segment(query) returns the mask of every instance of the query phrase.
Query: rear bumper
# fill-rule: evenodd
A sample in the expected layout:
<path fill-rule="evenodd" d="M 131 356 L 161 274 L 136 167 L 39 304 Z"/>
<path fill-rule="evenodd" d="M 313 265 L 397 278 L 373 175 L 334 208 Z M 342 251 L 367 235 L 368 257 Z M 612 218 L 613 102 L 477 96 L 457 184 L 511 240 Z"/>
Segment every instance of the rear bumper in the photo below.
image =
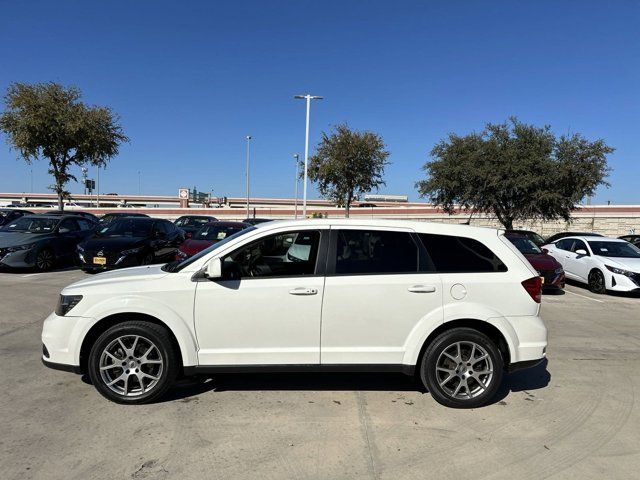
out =
<path fill-rule="evenodd" d="M 539 359 L 531 360 L 518 362 L 514 363 L 510 363 L 507 367 L 507 371 L 510 373 L 517 371 L 534 367 L 538 365 L 544 361 L 544 357 Z"/>
<path fill-rule="evenodd" d="M 537 316 L 520 316 L 498 317 L 488 319 L 488 322 L 498 328 L 503 335 L 509 348 L 510 358 L 510 364 L 539 361 L 546 357 L 547 339 L 547 329 L 542 319 Z"/>

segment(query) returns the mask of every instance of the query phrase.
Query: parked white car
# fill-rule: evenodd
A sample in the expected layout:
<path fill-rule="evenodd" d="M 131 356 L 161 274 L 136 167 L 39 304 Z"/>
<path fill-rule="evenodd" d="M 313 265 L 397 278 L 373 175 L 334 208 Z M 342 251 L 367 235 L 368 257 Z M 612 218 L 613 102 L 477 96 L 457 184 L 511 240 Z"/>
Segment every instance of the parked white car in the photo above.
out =
<path fill-rule="evenodd" d="M 608 290 L 626 292 L 640 290 L 640 249 L 634 245 L 624 240 L 606 237 L 586 237 L 576 236 L 563 238 L 555 242 L 544 246 L 548 253 L 562 264 L 567 278 L 587 284 L 593 293 L 604 293 Z"/>
<path fill-rule="evenodd" d="M 546 356 L 547 330 L 539 315 L 542 280 L 501 231 L 466 226 L 375 220 L 305 220 L 269 222 L 232 235 L 189 259 L 160 266 L 137 267 L 99 274 L 68 286 L 62 292 L 56 311 L 45 320 L 42 334 L 44 363 L 53 368 L 87 373 L 100 394 L 118 403 L 153 402 L 166 392 L 178 375 L 249 371 L 364 371 L 416 373 L 438 403 L 456 407 L 475 407 L 490 401 L 500 386 L 503 371 L 533 366 Z"/>

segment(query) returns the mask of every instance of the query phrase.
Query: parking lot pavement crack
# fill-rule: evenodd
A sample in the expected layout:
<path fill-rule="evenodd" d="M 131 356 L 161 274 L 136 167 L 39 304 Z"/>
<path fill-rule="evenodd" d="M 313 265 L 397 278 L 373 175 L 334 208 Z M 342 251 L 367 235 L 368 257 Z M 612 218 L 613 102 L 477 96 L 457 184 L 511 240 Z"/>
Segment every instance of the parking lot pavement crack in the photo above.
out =
<path fill-rule="evenodd" d="M 378 480 L 380 478 L 376 468 L 376 460 L 378 456 L 373 437 L 373 433 L 370 427 L 370 420 L 366 408 L 366 401 L 363 392 L 359 391 L 356 393 L 358 408 L 358 413 L 364 439 L 366 444 L 368 459 L 368 468 L 371 478 Z"/>

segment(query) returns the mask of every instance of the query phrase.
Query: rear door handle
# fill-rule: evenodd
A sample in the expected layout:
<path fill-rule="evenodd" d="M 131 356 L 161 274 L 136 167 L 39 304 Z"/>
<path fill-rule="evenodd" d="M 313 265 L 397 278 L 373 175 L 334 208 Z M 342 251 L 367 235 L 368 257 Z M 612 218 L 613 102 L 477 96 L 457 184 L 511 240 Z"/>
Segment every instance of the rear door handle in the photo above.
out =
<path fill-rule="evenodd" d="M 294 295 L 316 295 L 318 292 L 318 290 L 314 288 L 313 288 L 300 287 L 289 290 L 289 294 Z"/>
<path fill-rule="evenodd" d="M 432 293 L 436 291 L 436 287 L 432 285 L 415 285 L 408 288 L 408 291 L 414 293 Z"/>

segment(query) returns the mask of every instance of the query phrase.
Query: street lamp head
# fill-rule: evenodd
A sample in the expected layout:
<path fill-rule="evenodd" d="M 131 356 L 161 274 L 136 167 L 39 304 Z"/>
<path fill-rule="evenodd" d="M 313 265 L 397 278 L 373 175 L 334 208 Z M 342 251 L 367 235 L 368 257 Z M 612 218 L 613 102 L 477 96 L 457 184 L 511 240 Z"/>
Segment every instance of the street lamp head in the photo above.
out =
<path fill-rule="evenodd" d="M 295 154 L 292 156 L 296 159 L 299 159 L 299 154 Z"/>
<path fill-rule="evenodd" d="M 246 137 L 247 140 L 251 140 L 252 138 L 252 136 L 248 135 Z"/>
<path fill-rule="evenodd" d="M 324 98 L 321 96 L 311 96 L 310 98 L 312 99 L 321 100 Z"/>
<path fill-rule="evenodd" d="M 294 98 L 297 99 L 306 99 L 306 95 L 295 95 Z"/>
<path fill-rule="evenodd" d="M 319 100 L 324 98 L 321 96 L 315 96 L 307 94 L 308 95 L 295 95 L 294 98 L 297 99 L 315 99 Z"/>

